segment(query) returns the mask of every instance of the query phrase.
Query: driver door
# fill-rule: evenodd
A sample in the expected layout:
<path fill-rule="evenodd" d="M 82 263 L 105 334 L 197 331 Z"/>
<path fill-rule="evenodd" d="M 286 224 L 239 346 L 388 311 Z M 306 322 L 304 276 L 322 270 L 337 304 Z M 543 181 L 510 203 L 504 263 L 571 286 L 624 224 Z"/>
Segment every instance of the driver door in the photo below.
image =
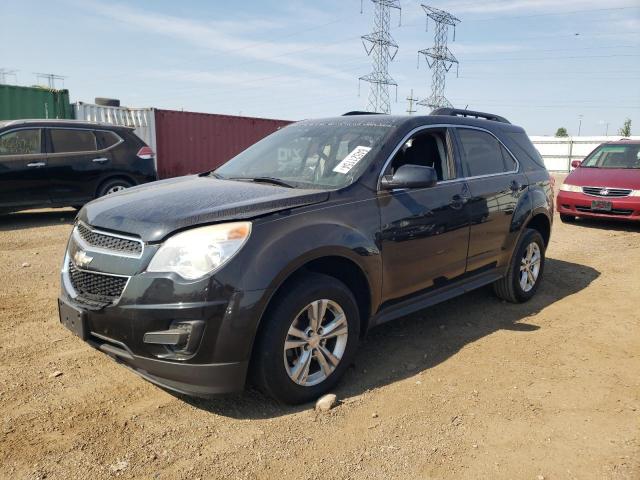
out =
<path fill-rule="evenodd" d="M 392 174 L 394 170 L 407 163 L 434 167 L 438 175 L 438 182 L 434 187 L 378 191 L 378 202 L 381 219 L 381 245 L 383 256 L 383 301 L 397 299 L 428 288 L 445 284 L 450 280 L 465 273 L 469 240 L 470 214 L 468 206 L 469 190 L 465 181 L 459 178 L 455 158 L 455 147 L 449 130 L 445 128 L 428 128 L 421 130 L 402 144 L 383 174 Z"/>

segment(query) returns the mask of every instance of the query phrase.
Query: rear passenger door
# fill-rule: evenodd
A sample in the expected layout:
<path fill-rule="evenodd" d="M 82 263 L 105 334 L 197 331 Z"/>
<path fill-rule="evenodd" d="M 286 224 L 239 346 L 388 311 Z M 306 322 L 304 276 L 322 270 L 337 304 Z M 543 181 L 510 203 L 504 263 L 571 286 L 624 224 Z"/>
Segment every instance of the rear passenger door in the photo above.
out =
<path fill-rule="evenodd" d="M 48 169 L 50 181 L 49 188 L 49 193 L 52 203 L 71 205 L 76 203 L 81 204 L 94 198 L 98 183 L 110 160 L 107 156 L 98 151 L 96 136 L 93 130 L 80 128 L 48 128 Z"/>
<path fill-rule="evenodd" d="M 456 127 L 456 134 L 460 148 L 463 172 L 468 184 L 471 196 L 470 205 L 471 221 L 467 271 L 471 272 L 502 265 L 509 260 L 509 252 L 506 248 L 508 238 L 511 233 L 512 219 L 519 200 L 526 190 L 527 184 L 526 176 L 518 171 L 519 167 L 517 161 L 495 136 L 489 132 L 481 129 L 468 127 Z"/>

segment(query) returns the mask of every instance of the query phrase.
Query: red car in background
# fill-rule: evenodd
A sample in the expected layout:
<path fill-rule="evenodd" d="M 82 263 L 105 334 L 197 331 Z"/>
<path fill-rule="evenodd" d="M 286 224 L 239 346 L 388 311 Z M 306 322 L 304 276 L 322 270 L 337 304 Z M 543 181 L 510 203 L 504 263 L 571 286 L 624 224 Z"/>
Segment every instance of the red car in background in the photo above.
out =
<path fill-rule="evenodd" d="M 572 167 L 577 167 L 566 178 L 560 189 L 557 199 L 557 208 L 563 222 L 572 222 L 578 217 L 617 219 L 640 221 L 640 141 L 620 140 L 620 141 L 601 144 L 581 162 L 577 161 L 572 162 Z"/>

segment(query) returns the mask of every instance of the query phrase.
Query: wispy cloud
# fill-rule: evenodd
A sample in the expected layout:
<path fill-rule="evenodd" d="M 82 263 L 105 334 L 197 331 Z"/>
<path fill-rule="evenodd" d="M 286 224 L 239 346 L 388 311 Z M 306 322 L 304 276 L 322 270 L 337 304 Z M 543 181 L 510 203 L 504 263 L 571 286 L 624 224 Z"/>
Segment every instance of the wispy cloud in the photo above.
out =
<path fill-rule="evenodd" d="M 234 53 L 232 59 L 241 57 L 250 61 L 261 62 L 284 66 L 294 70 L 341 80 L 350 80 L 352 76 L 335 67 L 331 67 L 319 61 L 309 60 L 307 56 L 295 56 L 295 52 L 315 51 L 333 55 L 339 53 L 340 49 L 335 46 L 267 41 L 257 41 L 237 34 L 250 27 L 254 30 L 260 25 L 255 23 L 243 28 L 236 28 L 237 21 L 205 22 L 188 18 L 173 16 L 140 9 L 121 4 L 108 4 L 95 1 L 82 1 L 77 6 L 130 28 L 140 29 L 153 34 L 165 36 L 187 43 L 197 48 L 220 54 Z M 266 25 L 273 27 L 273 22 L 266 20 Z M 294 53 L 290 56 L 285 52 Z"/>

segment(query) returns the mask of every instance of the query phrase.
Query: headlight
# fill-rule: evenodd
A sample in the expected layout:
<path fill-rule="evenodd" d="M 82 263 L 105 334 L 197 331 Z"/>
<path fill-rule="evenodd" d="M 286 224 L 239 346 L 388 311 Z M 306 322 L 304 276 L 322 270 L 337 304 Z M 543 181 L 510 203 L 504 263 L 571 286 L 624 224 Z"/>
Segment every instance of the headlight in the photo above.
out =
<path fill-rule="evenodd" d="M 563 183 L 560 187 L 560 191 L 573 192 L 582 192 L 582 187 L 574 185 Z"/>
<path fill-rule="evenodd" d="M 147 268 L 147 272 L 174 272 L 187 280 L 194 280 L 217 271 L 239 251 L 248 239 L 251 232 L 251 222 L 236 222 L 196 228 L 179 233 L 169 238 L 156 253 Z"/>
<path fill-rule="evenodd" d="M 640 190 L 632 190 L 632 193 L 631 191 L 630 196 L 636 197 L 640 197 Z"/>

